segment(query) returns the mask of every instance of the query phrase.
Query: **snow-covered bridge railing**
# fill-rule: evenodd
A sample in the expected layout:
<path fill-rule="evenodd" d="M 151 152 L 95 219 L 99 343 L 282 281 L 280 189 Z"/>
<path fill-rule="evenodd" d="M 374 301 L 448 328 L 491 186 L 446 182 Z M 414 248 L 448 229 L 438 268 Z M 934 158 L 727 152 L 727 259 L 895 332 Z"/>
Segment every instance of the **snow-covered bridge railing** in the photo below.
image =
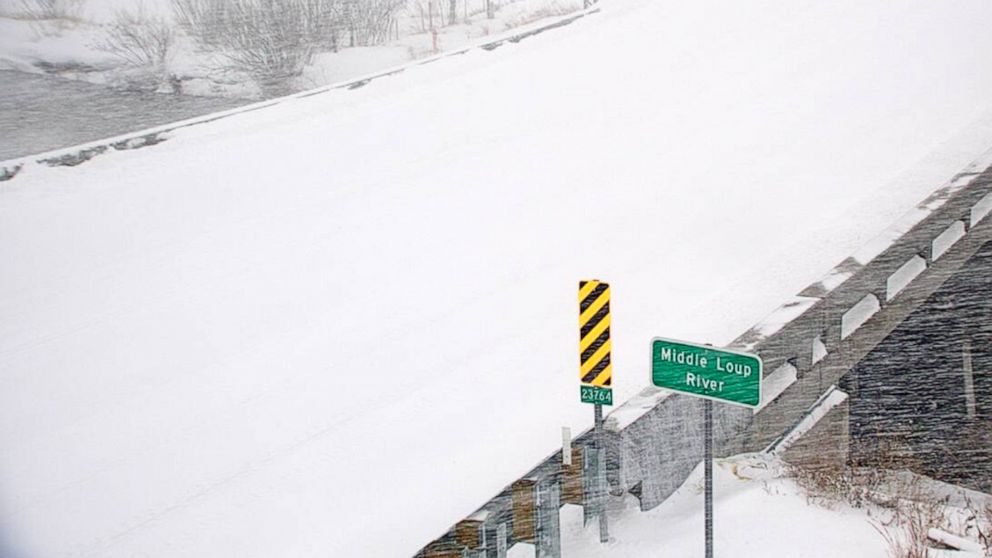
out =
<path fill-rule="evenodd" d="M 732 347 L 758 353 L 765 363 L 762 406 L 756 411 L 723 405 L 714 409 L 714 434 L 719 455 L 758 451 L 773 447 L 800 422 L 817 417 L 803 439 L 780 445 L 797 449 L 816 443 L 821 458 L 847 459 L 847 403 L 843 398 L 823 417 L 808 412 L 839 380 L 965 264 L 992 236 L 992 151 L 926 199 L 900 221 L 733 342 Z M 649 386 L 610 414 L 606 422 L 605 456 L 595 449 L 591 432 L 584 433 L 574 443 L 572 468 L 562 465 L 562 453 L 558 451 L 417 554 L 425 558 L 464 556 L 498 558 L 517 541 L 533 544 L 539 557 L 559 556 L 558 507 L 567 503 L 582 504 L 588 517 L 600 499 L 588 497 L 596 487 L 595 459 L 604 457 L 609 494 L 629 492 L 637 496 L 644 510 L 653 508 L 674 492 L 698 463 L 703 453 L 702 401 Z"/>

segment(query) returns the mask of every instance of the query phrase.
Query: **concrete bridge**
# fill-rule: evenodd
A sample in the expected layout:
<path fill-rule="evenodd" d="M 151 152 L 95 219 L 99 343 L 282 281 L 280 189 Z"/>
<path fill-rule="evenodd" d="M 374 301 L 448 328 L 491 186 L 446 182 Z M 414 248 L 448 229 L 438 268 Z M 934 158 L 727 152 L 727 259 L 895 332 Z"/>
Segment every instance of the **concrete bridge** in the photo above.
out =
<path fill-rule="evenodd" d="M 911 467 L 937 478 L 988 491 L 992 413 L 992 304 L 988 295 L 992 272 L 992 151 L 931 195 L 884 235 L 838 265 L 820 281 L 806 288 L 733 342 L 729 347 L 759 353 L 765 364 L 762 406 L 757 412 L 719 405 L 715 409 L 715 439 L 718 456 L 787 446 L 786 459 Z M 557 451 L 418 552 L 421 557 L 467 556 L 497 558 L 516 543 L 532 544 L 541 556 L 559 556 L 558 509 L 565 504 L 581 505 L 587 517 L 595 516 L 607 500 L 629 493 L 637 496 L 644 511 L 663 503 L 698 463 L 703 453 L 701 401 L 649 387 L 607 416 L 604 447 L 597 447 L 589 431 L 574 441 L 572 466 L 563 466 L 561 453 Z M 75 166 L 109 151 L 139 148 L 167 140 L 171 132 L 286 101 L 277 99 L 223 113 L 21 160 L 0 163 L 0 181 L 14 179 L 24 165 Z M 368 79 L 293 96 L 288 99 L 361 87 Z M 799 424 L 816 424 L 799 439 L 787 438 Z M 500 42 L 478 48 L 496 48 Z"/>
<path fill-rule="evenodd" d="M 889 230 L 737 339 L 731 347 L 759 353 L 765 364 L 762 407 L 755 411 L 717 404 L 714 415 L 717 456 L 779 448 L 786 459 L 812 465 L 845 463 L 902 467 L 981 490 L 989 490 L 990 434 L 992 427 L 992 300 L 988 295 L 992 274 L 992 161 L 987 155 L 950 181 Z M 419 552 L 417 557 L 469 556 L 499 558 L 515 543 L 533 544 L 539 557 L 560 556 L 558 509 L 566 503 L 579 504 L 590 518 L 610 500 L 629 492 L 638 497 L 642 510 L 652 509 L 672 494 L 702 458 L 702 401 L 648 387 L 610 414 L 606 422 L 605 447 L 599 448 L 588 431 L 574 443 L 572 466 L 563 465 L 560 450 Z"/>
<path fill-rule="evenodd" d="M 716 431 L 718 455 L 778 448 L 789 459 L 862 463 L 880 459 L 911 465 L 936 476 L 979 487 L 988 479 L 953 461 L 959 457 L 985 458 L 964 452 L 989 429 L 989 366 L 988 303 L 982 297 L 987 283 L 992 224 L 992 156 L 986 157 L 939 189 L 885 235 L 841 263 L 821 280 L 784 302 L 780 309 L 732 342 L 731 347 L 759 353 L 765 362 L 764 401 L 757 412 L 718 405 Z M 701 401 L 649 387 L 608 416 L 604 443 L 599 445 L 588 432 L 578 438 L 572 450 L 572 465 L 565 466 L 558 451 L 504 488 L 470 515 L 427 543 L 418 556 L 501 557 L 516 543 L 533 544 L 539 556 L 560 556 L 559 508 L 565 504 L 580 505 L 590 518 L 611 500 L 632 493 L 645 511 L 662 503 L 682 482 L 703 456 Z M 344 95 L 375 80 L 407 71 L 403 67 L 364 79 L 55 152 L 0 163 L 0 182 L 12 180 L 30 166 L 75 166 L 107 153 L 149 146 L 170 139 L 172 132 L 313 95 Z M 491 50 L 553 27 L 549 26 L 476 47 Z M 596 8 L 553 24 L 561 26 L 596 12 Z"/>
<path fill-rule="evenodd" d="M 992 243 L 986 243 L 935 292 L 919 306 L 840 380 L 838 387 L 850 395 L 848 413 L 851 461 L 857 464 L 909 468 L 939 479 L 987 492 L 992 491 L 992 368 L 992 299 L 989 295 L 992 284 Z"/>

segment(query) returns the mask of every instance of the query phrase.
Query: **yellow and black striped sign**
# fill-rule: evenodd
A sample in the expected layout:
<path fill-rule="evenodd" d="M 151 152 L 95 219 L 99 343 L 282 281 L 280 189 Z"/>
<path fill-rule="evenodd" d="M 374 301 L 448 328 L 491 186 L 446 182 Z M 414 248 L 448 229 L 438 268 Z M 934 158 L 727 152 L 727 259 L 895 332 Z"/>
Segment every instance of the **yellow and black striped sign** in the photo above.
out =
<path fill-rule="evenodd" d="M 612 404 L 612 375 L 610 328 L 611 323 L 610 308 L 610 288 L 608 283 L 593 280 L 580 282 L 578 295 L 580 316 L 579 320 L 580 332 L 580 381 L 585 386 L 591 386 L 601 389 L 582 390 L 582 401 L 588 402 Z"/>

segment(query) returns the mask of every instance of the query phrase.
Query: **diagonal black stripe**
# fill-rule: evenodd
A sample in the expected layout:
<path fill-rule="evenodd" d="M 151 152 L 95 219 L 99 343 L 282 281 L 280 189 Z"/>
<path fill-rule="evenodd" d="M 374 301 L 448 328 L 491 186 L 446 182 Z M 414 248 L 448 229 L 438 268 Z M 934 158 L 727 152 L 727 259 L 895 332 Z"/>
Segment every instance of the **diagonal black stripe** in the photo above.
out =
<path fill-rule="evenodd" d="M 580 333 L 580 339 L 584 339 L 599 323 L 604 318 L 609 314 L 609 301 L 603 307 L 592 316 L 586 323 L 581 326 Z"/>
<path fill-rule="evenodd" d="M 602 294 L 610 286 L 606 283 L 599 283 L 580 303 L 580 313 L 585 312 Z"/>
<path fill-rule="evenodd" d="M 612 380 L 612 375 L 608 376 L 603 383 L 604 386 L 611 386 Z"/>
<path fill-rule="evenodd" d="M 582 378 L 582 383 L 591 383 L 610 363 L 610 355 L 608 352 L 601 361 Z"/>
<path fill-rule="evenodd" d="M 610 329 L 608 326 L 596 339 L 593 343 L 589 345 L 580 357 L 581 364 L 585 364 L 595 353 L 603 345 L 609 340 L 610 334 Z"/>

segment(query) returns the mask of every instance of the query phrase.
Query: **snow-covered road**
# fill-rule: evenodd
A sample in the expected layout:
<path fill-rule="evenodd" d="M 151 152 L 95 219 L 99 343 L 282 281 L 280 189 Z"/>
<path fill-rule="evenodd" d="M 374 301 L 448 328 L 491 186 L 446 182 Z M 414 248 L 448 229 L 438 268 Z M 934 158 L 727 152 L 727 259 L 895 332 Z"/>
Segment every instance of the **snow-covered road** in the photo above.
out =
<path fill-rule="evenodd" d="M 0 184 L 0 547 L 4 556 L 340 556 L 408 556 L 555 449 L 562 424 L 579 431 L 591 422 L 591 409 L 578 402 L 576 282 L 595 277 L 612 282 L 615 397 L 621 402 L 648 383 L 649 340 L 656 335 L 724 345 L 870 239 L 992 144 L 991 4 L 985 0 L 860 2 L 603 0 L 601 13 L 532 39 L 425 65 L 344 94 L 317 95 L 175 133 L 173 139 L 152 148 L 107 154 L 76 168 L 27 167 L 15 180 Z"/>

